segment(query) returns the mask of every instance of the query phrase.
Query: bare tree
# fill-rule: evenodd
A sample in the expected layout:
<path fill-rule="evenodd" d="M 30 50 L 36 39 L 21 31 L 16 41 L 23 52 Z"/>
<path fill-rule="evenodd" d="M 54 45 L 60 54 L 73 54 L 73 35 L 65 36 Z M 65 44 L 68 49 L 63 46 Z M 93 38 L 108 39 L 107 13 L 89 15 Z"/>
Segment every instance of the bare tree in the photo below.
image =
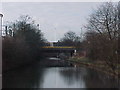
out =
<path fill-rule="evenodd" d="M 118 9 L 116 4 L 110 2 L 106 2 L 108 3 L 105 3 L 99 7 L 98 8 L 94 13 L 90 15 L 90 17 L 88 21 L 88 25 L 86 25 L 86 30 L 87 28 L 88 32 L 92 32 L 86 35 L 87 39 L 89 42 L 90 53 L 94 52 L 95 53 L 90 55 L 95 55 L 93 56 L 97 58 L 96 59 L 104 60 L 109 67 L 114 71 L 117 65 L 118 61 L 118 52 L 117 54 L 118 48 L 118 42 L 119 30 L 119 26 L 118 21 L 119 23 L 119 17 L 118 13 L 119 9 Z M 89 40 L 89 39 L 90 38 L 92 39 Z M 88 39 L 88 37 L 89 35 L 89 37 Z"/>
<path fill-rule="evenodd" d="M 80 44 L 80 40 L 81 40 L 79 36 L 74 32 L 70 31 L 69 30 L 66 34 L 65 32 L 63 39 L 62 37 L 60 41 L 61 45 L 66 46 L 79 46 Z"/>
<path fill-rule="evenodd" d="M 45 39 L 44 38 L 42 32 L 39 30 L 38 29 L 32 22 L 31 24 L 31 20 L 30 17 L 26 16 L 21 16 L 23 17 L 19 20 L 15 22 L 11 25 L 10 24 L 12 32 L 11 33 L 10 36 L 6 36 L 3 40 L 3 51 L 2 49 L 3 55 L 3 65 L 5 70 L 11 69 L 11 68 L 23 65 L 27 63 L 29 63 L 35 60 L 37 60 L 41 59 L 42 55 L 41 48 L 44 44 Z M 12 37 L 12 33 L 13 31 L 14 33 Z"/>

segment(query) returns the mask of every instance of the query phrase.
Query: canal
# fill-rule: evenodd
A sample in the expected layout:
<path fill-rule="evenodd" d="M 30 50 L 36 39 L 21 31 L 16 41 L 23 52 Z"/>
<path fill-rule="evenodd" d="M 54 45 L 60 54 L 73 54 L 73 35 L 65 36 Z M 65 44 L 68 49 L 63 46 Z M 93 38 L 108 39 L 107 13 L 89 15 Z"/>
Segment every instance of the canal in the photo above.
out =
<path fill-rule="evenodd" d="M 7 72 L 3 74 L 3 88 L 115 88 L 119 87 L 119 85 L 118 80 L 117 80 L 114 78 L 101 72 L 98 72 L 94 70 L 88 69 L 90 68 L 81 67 L 77 68 L 73 67 L 41 67 L 41 63 L 37 63 L 35 64 L 28 66 L 30 67 L 21 68 Z"/>

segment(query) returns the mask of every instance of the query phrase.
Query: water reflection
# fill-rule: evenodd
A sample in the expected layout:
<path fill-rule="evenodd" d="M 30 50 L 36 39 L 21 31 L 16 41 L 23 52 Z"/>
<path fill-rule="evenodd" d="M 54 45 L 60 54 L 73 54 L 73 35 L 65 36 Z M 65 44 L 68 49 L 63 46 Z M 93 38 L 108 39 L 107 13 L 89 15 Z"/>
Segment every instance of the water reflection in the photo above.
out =
<path fill-rule="evenodd" d="M 85 69 L 87 70 L 87 74 L 84 76 L 83 77 L 84 80 L 86 84 L 86 87 L 93 88 L 115 88 L 119 87 L 118 82 L 119 81 L 114 78 L 101 72 L 96 71 L 89 69 Z"/>
<path fill-rule="evenodd" d="M 115 88 L 119 87 L 118 82 L 115 78 L 109 76 L 103 73 L 92 70 L 87 68 L 82 68 L 83 67 L 79 68 L 71 68 L 60 70 L 61 77 L 62 75 L 64 80 L 67 84 L 71 85 L 77 82 L 78 85 L 82 88 L 82 87 L 89 88 Z"/>
<path fill-rule="evenodd" d="M 10 72 L 5 73 L 3 76 L 3 88 L 38 88 L 41 84 L 42 86 L 43 78 L 43 71 L 44 73 L 43 69 L 40 69 L 40 68 L 36 66 L 31 66 L 33 67 L 29 67 L 24 69 L 24 68 L 19 70 L 15 70 Z"/>
<path fill-rule="evenodd" d="M 44 83 L 43 84 L 43 88 L 85 88 L 84 81 L 81 80 L 83 79 L 79 80 L 77 79 L 80 78 L 76 71 L 72 70 L 73 68 L 68 67 L 70 68 L 68 68 L 58 67 L 56 68 L 47 68 L 44 70 L 48 73 L 45 75 Z M 76 73 L 77 77 L 71 74 Z M 68 72 L 64 73 L 64 70 L 66 71 Z M 71 71 L 67 71 L 68 69 Z"/>
<path fill-rule="evenodd" d="M 67 67 L 55 67 L 41 68 L 39 64 L 36 64 L 36 65 L 29 66 L 31 67 L 21 69 L 8 72 L 5 74 L 3 74 L 3 88 L 110 88 L 117 87 L 119 86 L 117 80 L 109 76 L 99 72 L 97 72 L 93 70 L 87 68 L 79 67 L 81 68 Z"/>
<path fill-rule="evenodd" d="M 79 68 L 70 67 L 72 68 L 61 68 L 59 71 L 59 72 L 62 77 L 61 79 L 63 79 L 66 84 L 70 86 L 75 85 L 76 88 L 85 88 L 86 86 L 85 87 L 85 82 L 83 80 L 83 75 L 87 73 L 85 72 L 87 71 L 83 70 L 85 68 L 77 69 Z M 82 69 L 83 71 L 82 73 Z"/>

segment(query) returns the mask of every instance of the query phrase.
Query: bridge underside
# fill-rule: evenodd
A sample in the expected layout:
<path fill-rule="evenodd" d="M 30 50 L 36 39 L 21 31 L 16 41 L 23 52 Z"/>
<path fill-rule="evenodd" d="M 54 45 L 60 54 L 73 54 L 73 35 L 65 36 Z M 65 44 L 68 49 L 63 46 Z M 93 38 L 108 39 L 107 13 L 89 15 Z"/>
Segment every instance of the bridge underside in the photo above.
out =
<path fill-rule="evenodd" d="M 73 55 L 75 49 L 73 48 L 43 48 L 42 50 L 43 54 L 47 57 L 58 57 L 62 55 L 67 57 L 69 57 Z M 65 55 L 63 55 L 63 54 L 64 54 Z"/>

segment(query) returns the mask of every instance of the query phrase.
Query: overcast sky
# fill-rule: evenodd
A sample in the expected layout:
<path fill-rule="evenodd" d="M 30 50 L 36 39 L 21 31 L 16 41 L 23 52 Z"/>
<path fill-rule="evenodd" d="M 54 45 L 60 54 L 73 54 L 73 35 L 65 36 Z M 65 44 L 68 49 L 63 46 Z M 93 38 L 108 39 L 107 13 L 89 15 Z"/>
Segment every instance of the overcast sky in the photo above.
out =
<path fill-rule="evenodd" d="M 46 39 L 48 39 L 48 41 L 55 41 L 59 39 L 68 31 L 73 31 L 79 34 L 81 30 L 81 29 L 87 22 L 87 20 L 86 20 L 93 11 L 93 8 L 95 8 L 101 4 L 102 3 L 96 2 L 78 2 L 72 3 L 74 2 L 43 2 L 20 2 L 22 3 L 16 2 L 5 2 L 3 3 L 2 4 L 2 11 L 4 15 L 4 23 L 5 25 L 6 21 L 13 21 L 17 20 L 20 15 L 28 15 L 32 17 L 36 22 L 36 24 L 40 24 L 40 28 L 44 34 Z"/>

